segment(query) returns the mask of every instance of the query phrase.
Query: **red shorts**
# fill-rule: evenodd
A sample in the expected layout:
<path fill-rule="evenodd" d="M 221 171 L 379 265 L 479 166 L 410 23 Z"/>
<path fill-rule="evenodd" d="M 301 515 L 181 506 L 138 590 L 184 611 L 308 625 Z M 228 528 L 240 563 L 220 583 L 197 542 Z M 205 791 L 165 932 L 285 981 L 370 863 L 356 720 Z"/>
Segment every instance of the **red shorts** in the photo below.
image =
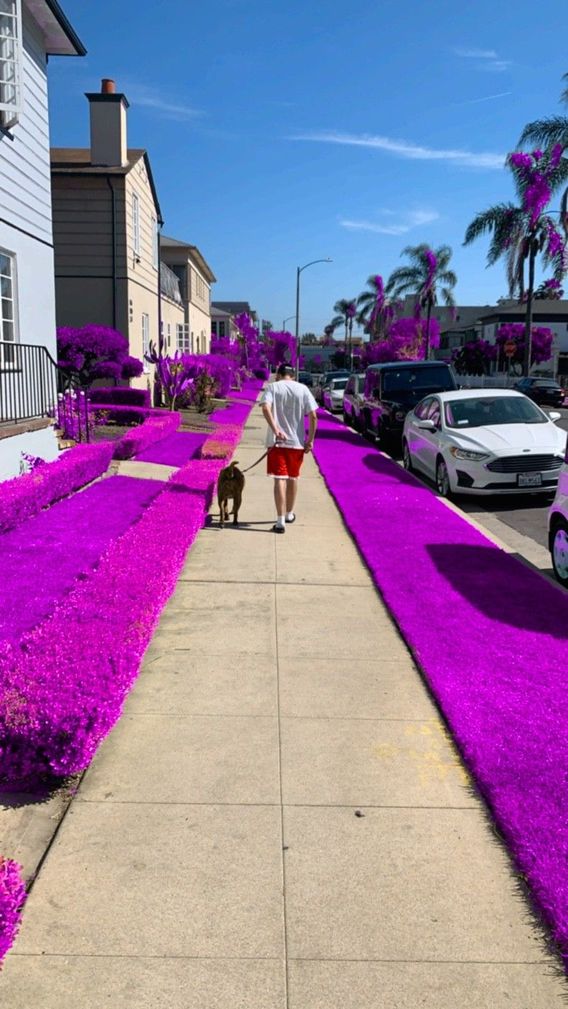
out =
<path fill-rule="evenodd" d="M 275 446 L 269 449 L 267 459 L 267 474 L 276 478 L 289 479 L 296 479 L 299 477 L 304 455 L 304 450 L 300 449 Z"/>

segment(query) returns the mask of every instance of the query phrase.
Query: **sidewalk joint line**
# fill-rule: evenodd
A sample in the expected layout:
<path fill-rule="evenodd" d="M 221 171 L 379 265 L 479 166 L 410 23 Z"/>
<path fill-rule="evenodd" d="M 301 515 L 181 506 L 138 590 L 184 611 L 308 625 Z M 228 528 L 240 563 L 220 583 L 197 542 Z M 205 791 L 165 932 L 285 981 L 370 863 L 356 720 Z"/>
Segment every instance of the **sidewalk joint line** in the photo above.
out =
<path fill-rule="evenodd" d="M 282 729 L 279 648 L 278 619 L 278 594 L 277 590 L 278 574 L 278 554 L 275 537 L 274 546 L 274 566 L 276 587 L 273 595 L 274 599 L 274 621 L 277 710 L 278 762 L 280 809 L 281 849 L 282 893 L 283 923 L 284 953 L 284 969 L 285 1001 L 286 1009 L 289 1007 L 289 968 L 288 945 L 287 900 L 287 889 L 285 847 L 284 806 L 283 795 L 282 764 Z"/>

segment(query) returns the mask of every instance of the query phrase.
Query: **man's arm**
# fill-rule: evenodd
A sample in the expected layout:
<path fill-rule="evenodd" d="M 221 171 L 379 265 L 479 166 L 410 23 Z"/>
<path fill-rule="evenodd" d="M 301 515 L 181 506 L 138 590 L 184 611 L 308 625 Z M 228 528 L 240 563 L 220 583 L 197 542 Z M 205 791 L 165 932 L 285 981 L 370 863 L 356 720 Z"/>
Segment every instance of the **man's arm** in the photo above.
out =
<path fill-rule="evenodd" d="M 265 402 L 262 406 L 263 415 L 269 426 L 274 434 L 277 441 L 286 441 L 286 434 L 280 429 L 279 429 L 274 419 L 270 405 Z"/>
<path fill-rule="evenodd" d="M 317 428 L 317 414 L 316 410 L 309 413 L 309 430 L 308 437 L 305 443 L 304 449 L 306 453 L 311 452 L 313 445 Z"/>

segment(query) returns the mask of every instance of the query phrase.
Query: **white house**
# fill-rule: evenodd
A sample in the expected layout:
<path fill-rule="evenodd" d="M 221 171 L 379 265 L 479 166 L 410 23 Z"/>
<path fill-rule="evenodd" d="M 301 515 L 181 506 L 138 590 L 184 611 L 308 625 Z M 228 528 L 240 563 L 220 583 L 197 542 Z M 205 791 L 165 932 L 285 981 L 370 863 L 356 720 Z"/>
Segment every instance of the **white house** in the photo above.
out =
<path fill-rule="evenodd" d="M 55 396 L 55 295 L 52 226 L 47 71 L 48 57 L 58 55 L 83 56 L 85 49 L 56 0 L 0 0 L 0 464 L 0 480 L 19 473 L 21 451 L 51 459 L 58 453 L 49 415 Z"/>

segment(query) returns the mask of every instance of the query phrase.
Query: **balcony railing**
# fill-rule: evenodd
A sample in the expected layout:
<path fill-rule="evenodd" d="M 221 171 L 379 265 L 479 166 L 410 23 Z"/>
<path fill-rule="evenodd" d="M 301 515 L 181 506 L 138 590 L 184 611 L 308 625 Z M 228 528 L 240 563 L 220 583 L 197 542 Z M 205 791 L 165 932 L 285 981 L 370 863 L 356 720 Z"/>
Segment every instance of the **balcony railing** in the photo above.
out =
<path fill-rule="evenodd" d="M 160 283 L 161 293 L 175 302 L 182 305 L 183 301 L 180 288 L 180 282 L 178 276 L 162 261 L 160 264 Z"/>
<path fill-rule="evenodd" d="M 54 416 L 57 399 L 57 366 L 46 347 L 13 342 L 0 342 L 0 423 L 16 423 L 27 420 Z"/>

